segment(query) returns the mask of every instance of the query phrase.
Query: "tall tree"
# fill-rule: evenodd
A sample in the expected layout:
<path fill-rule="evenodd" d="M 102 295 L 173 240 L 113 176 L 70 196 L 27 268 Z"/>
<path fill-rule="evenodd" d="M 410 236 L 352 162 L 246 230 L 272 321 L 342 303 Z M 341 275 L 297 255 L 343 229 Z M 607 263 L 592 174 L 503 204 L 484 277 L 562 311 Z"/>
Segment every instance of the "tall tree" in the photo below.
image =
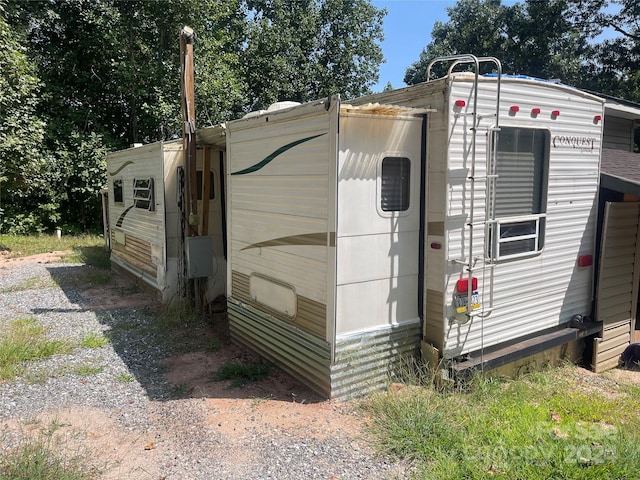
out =
<path fill-rule="evenodd" d="M 136 143 L 172 138 L 181 135 L 179 29 L 186 24 L 196 31 L 195 58 L 195 78 L 197 126 L 221 122 L 281 99 L 305 101 L 334 93 L 355 96 L 365 92 L 376 80 L 382 56 L 378 41 L 382 39 L 382 10 L 376 9 L 366 0 L 5 0 L 9 23 L 23 32 L 28 55 L 41 82 L 39 102 L 35 102 L 35 86 L 31 89 L 33 114 L 44 121 L 39 144 L 41 164 L 38 171 L 45 176 L 50 193 L 49 220 L 39 222 L 38 229 L 52 228 L 57 225 L 86 229 L 100 224 L 98 191 L 105 181 L 104 152 Z M 29 180 L 35 184 L 36 174 L 28 174 Z"/>
<path fill-rule="evenodd" d="M 618 7 L 619 11 L 601 13 L 594 15 L 594 23 L 598 24 L 600 28 L 609 29 L 616 34 L 597 45 L 597 54 L 588 59 L 592 74 L 589 78 L 593 89 L 638 102 L 640 102 L 640 71 L 638 67 L 640 63 L 640 4 L 635 0 L 620 0 L 613 3 L 612 7 Z"/>
<path fill-rule="evenodd" d="M 41 149 L 44 134 L 44 123 L 37 112 L 39 90 L 41 86 L 35 67 L 27 57 L 24 43 L 24 32 L 17 28 L 12 28 L 5 20 L 5 3 L 0 1 L 0 231 L 19 229 L 22 224 L 27 231 L 34 225 L 41 224 L 43 217 L 48 220 L 51 213 L 49 207 L 48 165 Z"/>
<path fill-rule="evenodd" d="M 28 51 L 37 66 L 42 85 L 39 113 L 46 120 L 47 126 L 41 149 L 49 156 L 48 165 L 56 165 L 55 174 L 49 176 L 49 186 L 56 194 L 55 202 L 56 221 L 69 228 L 85 229 L 99 227 L 101 217 L 98 191 L 105 181 L 105 152 L 135 143 L 170 138 L 181 133 L 180 106 L 180 69 L 178 35 L 181 26 L 188 24 L 196 29 L 203 46 L 196 57 L 198 88 L 206 99 L 200 120 L 204 123 L 212 116 L 219 121 L 241 111 L 243 84 L 237 72 L 244 27 L 244 16 L 237 0 L 175 0 L 163 2 L 149 2 L 141 0 L 67 0 L 33 1 L 16 0 L 9 3 L 14 23 L 27 31 Z M 53 221 L 40 228 L 53 228 Z"/>
<path fill-rule="evenodd" d="M 381 48 L 378 42 L 383 39 L 382 21 L 385 11 L 376 8 L 365 0 L 247 0 L 250 17 L 247 44 L 243 54 L 244 71 L 248 86 L 249 109 L 265 108 L 271 103 L 280 100 L 306 101 L 337 93 L 350 97 L 363 94 L 377 81 L 379 66 L 383 59 Z"/>
<path fill-rule="evenodd" d="M 569 0 L 529 0 L 509 6 L 504 6 L 500 0 L 460 0 L 455 6 L 448 9 L 449 22 L 436 22 L 432 34 L 432 42 L 425 47 L 418 61 L 408 68 L 404 80 L 410 84 L 423 81 L 428 63 L 437 56 L 465 53 L 472 53 L 478 56 L 494 56 L 500 59 L 506 72 L 531 75 L 546 78 L 558 78 L 571 84 L 582 77 L 583 59 L 589 54 L 588 33 L 568 18 Z"/>

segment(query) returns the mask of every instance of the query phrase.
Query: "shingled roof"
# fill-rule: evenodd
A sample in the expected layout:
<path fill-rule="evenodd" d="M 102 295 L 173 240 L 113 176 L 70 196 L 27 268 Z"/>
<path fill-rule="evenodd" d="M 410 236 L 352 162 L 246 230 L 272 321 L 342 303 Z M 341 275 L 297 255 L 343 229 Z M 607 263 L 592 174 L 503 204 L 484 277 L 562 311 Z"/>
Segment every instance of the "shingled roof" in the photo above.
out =
<path fill-rule="evenodd" d="M 602 153 L 601 172 L 601 186 L 619 192 L 640 196 L 640 154 L 628 151 L 615 149 L 603 149 Z"/>

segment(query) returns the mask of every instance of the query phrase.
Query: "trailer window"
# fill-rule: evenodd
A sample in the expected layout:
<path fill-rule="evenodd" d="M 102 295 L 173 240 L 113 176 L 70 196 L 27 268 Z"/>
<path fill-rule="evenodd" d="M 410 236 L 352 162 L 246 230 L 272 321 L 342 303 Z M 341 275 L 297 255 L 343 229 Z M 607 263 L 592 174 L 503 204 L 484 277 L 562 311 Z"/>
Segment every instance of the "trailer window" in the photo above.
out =
<path fill-rule="evenodd" d="M 124 202 L 123 193 L 123 183 L 122 179 L 115 179 L 113 182 L 113 197 L 114 203 L 118 203 L 122 204 Z"/>
<path fill-rule="evenodd" d="M 381 177 L 381 208 L 383 212 L 404 211 L 409 209 L 410 167 L 410 159 L 403 157 L 385 157 L 382 162 Z"/>
<path fill-rule="evenodd" d="M 492 256 L 497 259 L 511 258 L 530 255 L 543 249 L 544 241 L 549 153 L 549 132 L 545 130 L 502 127 L 498 135 L 497 145 L 495 193 L 494 209 L 496 221 L 492 228 L 491 241 Z"/>
<path fill-rule="evenodd" d="M 146 178 L 144 179 L 134 179 L 134 207 L 150 211 L 155 211 L 154 186 L 154 182 L 153 178 Z"/>
<path fill-rule="evenodd" d="M 197 174 L 197 199 L 202 201 L 203 195 L 203 171 L 198 169 Z M 211 170 L 209 173 L 209 200 L 213 200 L 215 198 L 214 185 L 214 174 Z"/>

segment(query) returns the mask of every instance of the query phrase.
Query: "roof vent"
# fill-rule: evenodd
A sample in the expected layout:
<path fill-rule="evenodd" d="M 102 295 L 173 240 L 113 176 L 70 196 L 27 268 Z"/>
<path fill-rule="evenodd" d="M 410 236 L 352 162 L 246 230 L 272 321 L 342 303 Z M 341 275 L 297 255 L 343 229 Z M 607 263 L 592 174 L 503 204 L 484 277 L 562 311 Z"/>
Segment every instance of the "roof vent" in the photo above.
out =
<path fill-rule="evenodd" d="M 270 112 L 284 109 L 289 108 L 300 105 L 300 103 L 299 102 L 289 101 L 282 101 L 274 103 L 268 107 L 267 111 Z"/>

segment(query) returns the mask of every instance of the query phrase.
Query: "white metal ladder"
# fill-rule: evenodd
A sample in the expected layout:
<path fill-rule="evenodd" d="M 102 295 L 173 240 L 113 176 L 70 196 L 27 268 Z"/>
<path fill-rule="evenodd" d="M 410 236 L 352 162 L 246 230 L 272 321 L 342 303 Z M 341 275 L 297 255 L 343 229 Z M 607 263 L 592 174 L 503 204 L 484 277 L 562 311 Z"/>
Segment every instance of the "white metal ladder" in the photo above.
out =
<path fill-rule="evenodd" d="M 494 57 L 479 57 L 469 54 L 439 57 L 430 62 L 427 68 L 426 78 L 428 82 L 432 67 L 438 63 L 451 62 L 447 75 L 451 75 L 456 66 L 464 64 L 472 64 L 475 68 L 475 75 L 473 87 L 472 133 L 470 146 L 471 154 L 471 164 L 467 178 L 470 196 L 469 215 L 467 226 L 469 230 L 468 246 L 468 254 L 466 259 L 460 261 L 465 267 L 468 279 L 467 292 L 467 307 L 466 316 L 467 322 L 474 316 L 484 317 L 490 314 L 493 309 L 493 269 L 495 265 L 495 249 L 487 242 L 495 236 L 493 226 L 496 222 L 495 215 L 495 197 L 497 146 L 497 135 L 492 134 L 500 131 L 499 114 L 502 68 L 500 61 Z M 477 129 L 480 118 L 477 105 L 478 97 L 479 72 L 481 63 L 491 63 L 495 64 L 497 71 L 496 96 L 495 113 L 487 116 L 495 116 L 495 124 L 488 129 L 490 143 L 486 166 L 486 175 L 478 178 L 475 173 L 476 163 L 476 145 Z M 476 313 L 472 309 L 472 279 L 474 271 L 483 270 L 483 282 L 489 269 L 489 307 L 479 309 Z M 484 221 L 476 223 L 474 219 L 476 181 L 484 181 L 485 195 L 485 214 Z M 474 257 L 473 245 L 474 231 L 476 227 L 484 227 L 485 248 L 482 265 L 476 266 L 477 261 Z"/>

